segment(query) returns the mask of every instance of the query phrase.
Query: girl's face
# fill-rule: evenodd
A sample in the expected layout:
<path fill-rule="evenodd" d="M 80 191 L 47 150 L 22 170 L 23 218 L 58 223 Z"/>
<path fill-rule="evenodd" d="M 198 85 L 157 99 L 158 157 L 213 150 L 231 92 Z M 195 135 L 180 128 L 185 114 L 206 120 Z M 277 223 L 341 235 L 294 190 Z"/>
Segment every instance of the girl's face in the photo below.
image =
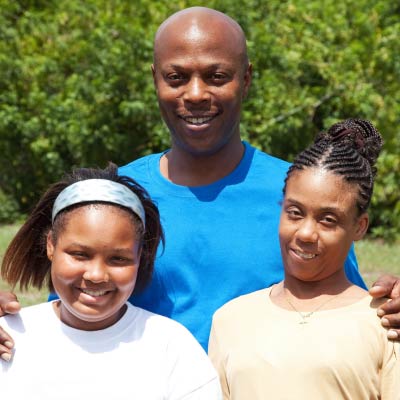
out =
<path fill-rule="evenodd" d="M 69 326 L 82 330 L 99 330 L 110 326 L 120 319 L 124 312 L 124 305 L 134 289 L 138 271 L 141 249 L 140 241 L 135 232 L 134 223 L 128 212 L 111 205 L 89 205 L 80 207 L 72 211 L 66 216 L 65 227 L 60 230 L 56 243 L 52 243 L 51 232 L 47 240 L 47 255 L 52 262 L 51 276 L 54 287 L 61 300 L 59 308 L 60 319 Z"/>
<path fill-rule="evenodd" d="M 356 202 L 358 191 L 357 185 L 352 185 L 348 183 L 340 176 L 328 171 L 316 168 L 309 168 L 293 172 L 287 182 L 286 191 L 281 214 L 279 234 L 282 257 L 284 264 L 286 277 L 291 276 L 303 281 L 319 281 L 329 277 L 343 268 L 346 257 L 353 241 L 361 239 L 368 226 L 368 217 L 366 213 L 358 217 L 357 213 Z"/>

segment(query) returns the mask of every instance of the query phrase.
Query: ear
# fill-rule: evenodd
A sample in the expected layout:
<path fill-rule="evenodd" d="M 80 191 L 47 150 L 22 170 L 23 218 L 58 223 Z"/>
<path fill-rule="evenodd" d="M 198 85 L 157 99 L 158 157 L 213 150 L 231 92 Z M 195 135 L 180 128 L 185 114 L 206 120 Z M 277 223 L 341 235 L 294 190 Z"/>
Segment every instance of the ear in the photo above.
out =
<path fill-rule="evenodd" d="M 52 261 L 55 247 L 53 243 L 52 236 L 52 231 L 50 230 L 47 235 L 46 247 L 47 249 L 47 256 L 50 261 Z"/>
<path fill-rule="evenodd" d="M 369 224 L 369 218 L 368 213 L 364 213 L 359 217 L 358 218 L 356 223 L 357 225 L 357 229 L 356 229 L 354 241 L 357 241 L 363 238 L 368 228 Z"/>
<path fill-rule="evenodd" d="M 154 85 L 157 91 L 156 78 L 156 73 L 154 64 L 152 64 L 151 67 L 152 74 L 153 80 Z"/>
<path fill-rule="evenodd" d="M 252 65 L 253 64 L 249 63 L 246 69 L 244 76 L 244 83 L 243 98 L 246 98 L 251 84 L 252 78 Z"/>

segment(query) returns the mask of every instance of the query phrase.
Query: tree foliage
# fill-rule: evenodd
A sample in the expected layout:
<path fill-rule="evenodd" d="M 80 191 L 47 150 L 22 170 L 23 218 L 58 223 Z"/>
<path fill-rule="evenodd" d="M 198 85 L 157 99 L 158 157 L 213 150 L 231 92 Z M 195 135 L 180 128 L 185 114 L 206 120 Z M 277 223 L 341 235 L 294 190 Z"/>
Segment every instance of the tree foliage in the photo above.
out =
<path fill-rule="evenodd" d="M 386 140 L 385 150 L 379 162 L 381 172 L 377 182 L 372 212 L 374 233 L 395 236 L 400 232 L 400 197 L 397 183 L 400 177 L 399 153 L 400 133 L 400 52 L 398 38 L 400 34 L 400 8 L 397 3 L 383 0 L 336 0 L 248 0 L 242 3 L 235 0 L 218 0 L 206 2 L 180 1 L 176 2 L 141 0 L 85 0 L 20 0 L 0 1 L 0 168 L 0 185 L 4 195 L 18 203 L 21 211 L 27 211 L 45 188 L 73 166 L 104 166 L 110 159 L 120 165 L 140 156 L 169 147 L 169 137 L 159 115 L 150 69 L 153 37 L 158 26 L 168 15 L 187 6 L 204 4 L 227 13 L 238 21 L 246 33 L 254 74 L 253 84 L 243 113 L 242 130 L 244 137 L 260 148 L 287 160 L 310 143 L 315 134 L 339 119 L 357 117 L 370 119 L 382 133 Z"/>

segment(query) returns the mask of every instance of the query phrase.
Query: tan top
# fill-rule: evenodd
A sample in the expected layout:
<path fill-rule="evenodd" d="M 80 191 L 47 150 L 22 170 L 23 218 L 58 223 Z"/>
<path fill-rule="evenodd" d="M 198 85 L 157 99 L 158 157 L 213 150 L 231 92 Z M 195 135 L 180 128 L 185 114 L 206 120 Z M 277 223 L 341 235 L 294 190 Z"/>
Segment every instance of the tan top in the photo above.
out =
<path fill-rule="evenodd" d="M 376 313 L 376 308 L 382 303 L 368 296 L 349 306 L 314 313 L 307 324 L 299 324 L 302 320 L 298 313 L 280 308 L 273 304 L 269 297 L 270 287 L 232 300 L 217 311 L 214 316 L 209 345 L 209 355 L 219 373 L 225 399 L 238 400 L 292 399 L 301 400 L 327 400 L 350 399 L 354 400 L 377 399 L 387 400 L 400 399 L 400 353 L 399 344 L 389 341 Z"/>

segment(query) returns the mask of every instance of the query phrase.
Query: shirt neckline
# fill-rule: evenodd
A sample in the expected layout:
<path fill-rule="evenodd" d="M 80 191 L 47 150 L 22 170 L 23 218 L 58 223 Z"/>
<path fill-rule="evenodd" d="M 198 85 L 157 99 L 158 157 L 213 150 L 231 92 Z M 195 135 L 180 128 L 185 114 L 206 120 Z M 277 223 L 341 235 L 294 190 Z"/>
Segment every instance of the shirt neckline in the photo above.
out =
<path fill-rule="evenodd" d="M 182 197 L 189 197 L 208 194 L 221 191 L 225 186 L 233 184 L 245 178 L 253 157 L 255 150 L 249 143 L 243 141 L 244 149 L 244 153 L 242 159 L 233 171 L 224 177 L 208 185 L 198 186 L 193 187 L 175 184 L 164 177 L 160 171 L 160 161 L 162 156 L 166 154 L 169 150 L 154 156 L 151 161 L 150 170 L 151 178 L 153 180 L 163 193 L 167 193 L 171 195 Z"/>

